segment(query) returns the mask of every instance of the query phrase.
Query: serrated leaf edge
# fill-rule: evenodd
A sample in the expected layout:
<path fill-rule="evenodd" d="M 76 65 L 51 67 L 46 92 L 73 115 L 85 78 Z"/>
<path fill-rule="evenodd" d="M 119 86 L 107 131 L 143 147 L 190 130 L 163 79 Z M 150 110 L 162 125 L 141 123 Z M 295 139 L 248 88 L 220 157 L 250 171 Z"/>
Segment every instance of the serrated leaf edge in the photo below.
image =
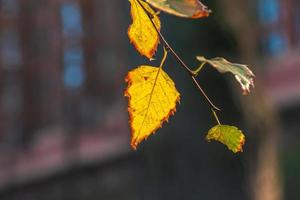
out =
<path fill-rule="evenodd" d="M 149 59 L 151 60 L 155 54 L 157 50 L 158 46 L 160 43 L 160 38 L 158 34 L 158 36 L 154 46 L 151 50 L 144 54 L 143 55 L 142 50 L 138 45 L 138 43 L 134 40 L 130 38 L 129 34 L 131 27 L 132 29 L 133 23 L 133 16 L 132 11 L 130 11 L 130 15 L 132 20 L 132 24 L 130 24 L 127 30 L 127 34 L 130 42 L 137 50 L 140 55 L 145 56 Z M 156 29 L 154 28 L 158 29 L 159 32 L 161 28 L 162 27 L 156 27 L 156 26 L 152 28 Z M 160 20 L 159 16 L 156 15 L 158 18 Z M 151 24 L 151 20 L 149 18 L 149 20 Z M 143 2 L 146 3 L 148 2 Z"/>
<path fill-rule="evenodd" d="M 131 96 L 128 91 L 131 85 L 133 84 L 130 78 L 130 75 L 131 71 L 130 71 L 125 78 L 125 82 L 127 83 L 127 87 L 124 93 L 124 96 L 128 98 L 128 105 L 129 121 L 130 129 L 132 137 L 133 137 L 134 132 L 134 128 L 132 126 L 133 116 L 132 112 L 133 112 L 130 106 L 130 101 L 132 97 Z M 177 104 L 180 104 L 180 92 L 175 102 L 174 108 L 171 108 L 169 112 L 160 122 L 148 136 L 143 139 L 146 140 L 151 135 L 155 134 L 158 129 L 161 128 L 164 122 L 168 122 L 170 116 L 174 115 L 176 111 L 176 108 Z M 132 148 L 137 151 L 137 147 L 141 141 L 139 142 L 135 140 L 132 140 L 131 143 Z"/>

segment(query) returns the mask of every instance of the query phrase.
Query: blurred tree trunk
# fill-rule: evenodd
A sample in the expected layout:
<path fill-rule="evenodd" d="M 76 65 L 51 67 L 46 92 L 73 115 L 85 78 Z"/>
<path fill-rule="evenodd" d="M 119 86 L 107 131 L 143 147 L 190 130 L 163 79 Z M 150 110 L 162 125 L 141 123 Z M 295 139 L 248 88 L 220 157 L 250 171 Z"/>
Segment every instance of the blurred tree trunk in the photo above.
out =
<path fill-rule="evenodd" d="M 257 67 L 263 63 L 258 61 L 257 50 L 258 39 L 256 33 L 258 28 L 253 19 L 253 9 L 250 9 L 254 2 L 235 0 L 220 0 L 220 5 L 224 13 L 224 17 L 226 25 L 229 25 L 237 41 L 239 54 L 242 62 L 250 64 L 257 76 L 256 81 L 256 88 L 248 97 L 242 97 L 241 92 L 236 89 L 235 92 L 239 98 L 239 100 L 249 133 L 248 132 L 248 137 L 255 134 L 255 143 L 254 145 L 257 150 L 255 157 L 253 152 L 254 148 L 251 148 L 251 152 L 247 155 L 249 159 L 248 171 L 246 168 L 247 177 L 248 176 L 251 183 L 251 189 L 250 193 L 251 199 L 258 200 L 278 200 L 282 199 L 282 187 L 280 177 L 278 159 L 278 145 L 280 128 L 279 125 L 278 114 L 268 98 L 265 94 L 264 90 L 260 82 L 259 69 L 263 66 Z"/>

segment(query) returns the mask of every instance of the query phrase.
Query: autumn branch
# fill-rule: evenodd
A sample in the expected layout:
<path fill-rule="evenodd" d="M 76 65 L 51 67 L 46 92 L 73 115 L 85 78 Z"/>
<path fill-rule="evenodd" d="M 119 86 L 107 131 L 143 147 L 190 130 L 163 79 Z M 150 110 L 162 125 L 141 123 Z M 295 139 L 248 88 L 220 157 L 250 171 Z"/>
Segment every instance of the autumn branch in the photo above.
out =
<path fill-rule="evenodd" d="M 210 99 L 202 88 L 197 80 L 197 76 L 206 64 L 214 68 L 221 73 L 231 73 L 240 85 L 244 94 L 249 93 L 251 86 L 254 87 L 253 79 L 254 75 L 247 65 L 230 62 L 221 57 L 217 57 L 208 59 L 202 56 L 197 56 L 197 60 L 200 62 L 200 66 L 193 70 L 187 66 L 187 65 L 174 50 L 161 33 L 161 22 L 156 11 L 152 9 L 152 6 L 157 9 L 178 16 L 190 18 L 198 18 L 208 16 L 210 11 L 199 1 L 175 0 L 177 1 L 163 1 L 158 6 L 156 1 L 146 3 L 150 0 L 128 0 L 131 4 L 131 9 L 132 23 L 128 30 L 128 34 L 130 41 L 141 55 L 151 59 L 158 47 L 159 41 L 162 43 L 163 51 L 163 56 L 159 67 L 143 65 L 136 68 L 130 71 L 125 79 L 128 85 L 125 94 L 129 99 L 129 104 L 128 108 L 132 135 L 131 144 L 135 150 L 138 144 L 156 131 L 176 111 L 176 104 L 179 102 L 180 94 L 177 90 L 174 82 L 162 68 L 167 57 L 167 53 L 171 53 L 179 64 L 190 76 L 193 82 L 204 98 L 209 106 L 217 124 L 210 129 L 206 137 L 207 141 L 216 140 L 222 143 L 235 153 L 242 151 L 242 147 L 245 142 L 245 137 L 241 130 L 234 126 L 226 125 L 221 124 L 216 111 L 221 111 Z M 182 6 L 190 9 L 180 10 L 173 6 L 182 1 Z"/>
<path fill-rule="evenodd" d="M 207 103 L 210 107 L 212 110 L 214 114 L 214 116 L 216 116 L 216 112 L 214 111 L 221 111 L 210 99 L 206 93 L 200 85 L 196 79 L 196 75 L 197 76 L 199 71 L 198 70 L 194 71 L 190 69 L 174 50 L 162 34 L 158 29 L 155 24 L 153 20 L 153 15 L 147 11 L 147 10 L 142 3 L 141 4 L 140 0 L 137 1 L 141 7 L 147 15 L 149 19 L 156 31 L 160 38 L 165 49 L 171 53 L 175 59 L 180 65 L 182 67 L 187 71 L 192 79 L 193 83 L 195 84 L 197 88 L 205 99 Z"/>

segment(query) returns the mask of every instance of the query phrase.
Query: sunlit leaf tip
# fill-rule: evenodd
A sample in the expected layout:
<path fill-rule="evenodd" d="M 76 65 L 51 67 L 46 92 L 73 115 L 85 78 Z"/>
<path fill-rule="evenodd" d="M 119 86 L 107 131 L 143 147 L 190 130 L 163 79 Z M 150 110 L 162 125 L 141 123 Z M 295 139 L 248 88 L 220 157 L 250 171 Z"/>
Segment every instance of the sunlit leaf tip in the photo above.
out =
<path fill-rule="evenodd" d="M 146 2 L 139 0 L 129 0 L 131 7 L 131 11 L 132 23 L 128 30 L 128 36 L 131 42 L 140 54 L 145 56 L 151 60 L 157 49 L 159 42 L 159 34 L 156 32 L 161 30 L 161 23 L 159 18 L 156 13 Z M 148 15 L 144 9 L 151 15 L 153 23 L 151 21 Z M 142 3 L 143 7 L 140 5 Z M 154 22 L 155 28 L 153 25 Z"/>
<path fill-rule="evenodd" d="M 211 12 L 205 5 L 198 0 L 145 0 L 154 7 L 165 12 L 176 16 L 188 18 L 194 18 L 208 17 Z"/>
<path fill-rule="evenodd" d="M 220 142 L 228 147 L 228 149 L 229 149 L 235 153 L 244 151 L 243 150 L 243 146 L 245 143 L 245 137 L 241 130 L 234 126 L 224 125 L 217 125 L 210 129 L 206 137 L 206 138 L 208 141 L 213 140 L 219 141 Z"/>
<path fill-rule="evenodd" d="M 235 78 L 239 83 L 243 91 L 243 94 L 247 94 L 251 92 L 250 91 L 251 86 L 254 87 L 254 82 L 253 78 L 255 77 L 254 73 L 249 69 L 247 65 L 232 63 L 223 58 L 219 57 L 218 57 L 211 59 L 206 59 L 205 57 L 199 56 L 197 58 L 200 62 L 204 62 L 208 63 L 219 71 L 220 73 L 224 73 L 229 72 L 233 74 Z"/>
<path fill-rule="evenodd" d="M 158 129 L 162 126 L 163 122 L 168 121 L 169 116 L 174 114 L 176 110 L 176 106 L 180 99 L 180 95 L 175 86 L 175 84 L 169 76 L 161 68 L 143 65 L 129 72 L 125 80 L 128 85 L 124 95 L 128 97 L 128 108 L 130 120 L 130 124 L 132 136 L 131 141 L 131 145 L 135 150 L 139 143 L 155 132 Z"/>

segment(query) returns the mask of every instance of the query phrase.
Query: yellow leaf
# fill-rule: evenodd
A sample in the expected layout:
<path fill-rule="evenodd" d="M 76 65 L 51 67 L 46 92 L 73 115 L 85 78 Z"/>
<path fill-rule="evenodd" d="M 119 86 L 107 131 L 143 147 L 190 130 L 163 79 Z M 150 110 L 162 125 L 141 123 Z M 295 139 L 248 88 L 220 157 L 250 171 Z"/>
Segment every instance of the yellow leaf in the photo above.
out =
<path fill-rule="evenodd" d="M 146 3 L 142 1 L 138 0 L 128 0 L 131 4 L 131 16 L 133 21 L 128 30 L 128 35 L 130 40 L 138 51 L 139 51 L 139 53 L 149 58 L 150 59 L 152 58 L 157 48 L 159 41 L 159 36 L 155 28 L 156 27 L 159 32 L 161 28 L 160 18 L 159 20 L 159 18 L 153 9 Z M 153 25 L 149 17 L 139 3 L 140 2 L 147 11 L 149 13 L 153 16 L 153 21 L 155 25 L 155 27 Z"/>
<path fill-rule="evenodd" d="M 161 127 L 163 122 L 168 120 L 169 116 L 176 111 L 176 105 L 180 98 L 180 95 L 176 88 L 174 83 L 172 80 L 161 68 L 149 66 L 141 66 L 129 72 L 126 78 L 128 85 L 125 95 L 129 98 L 129 104 L 128 109 L 130 117 L 130 122 L 132 135 L 131 144 L 134 149 L 136 149 L 137 145 L 143 140 L 153 133 L 159 128 Z"/>
<path fill-rule="evenodd" d="M 244 145 L 245 141 L 245 137 L 243 133 L 236 127 L 235 126 L 223 125 L 217 125 L 210 129 L 206 137 L 207 140 L 209 141 L 213 139 L 218 141 L 227 146 L 228 148 L 229 149 L 235 153 L 244 151 L 243 150 L 242 147 Z"/>

